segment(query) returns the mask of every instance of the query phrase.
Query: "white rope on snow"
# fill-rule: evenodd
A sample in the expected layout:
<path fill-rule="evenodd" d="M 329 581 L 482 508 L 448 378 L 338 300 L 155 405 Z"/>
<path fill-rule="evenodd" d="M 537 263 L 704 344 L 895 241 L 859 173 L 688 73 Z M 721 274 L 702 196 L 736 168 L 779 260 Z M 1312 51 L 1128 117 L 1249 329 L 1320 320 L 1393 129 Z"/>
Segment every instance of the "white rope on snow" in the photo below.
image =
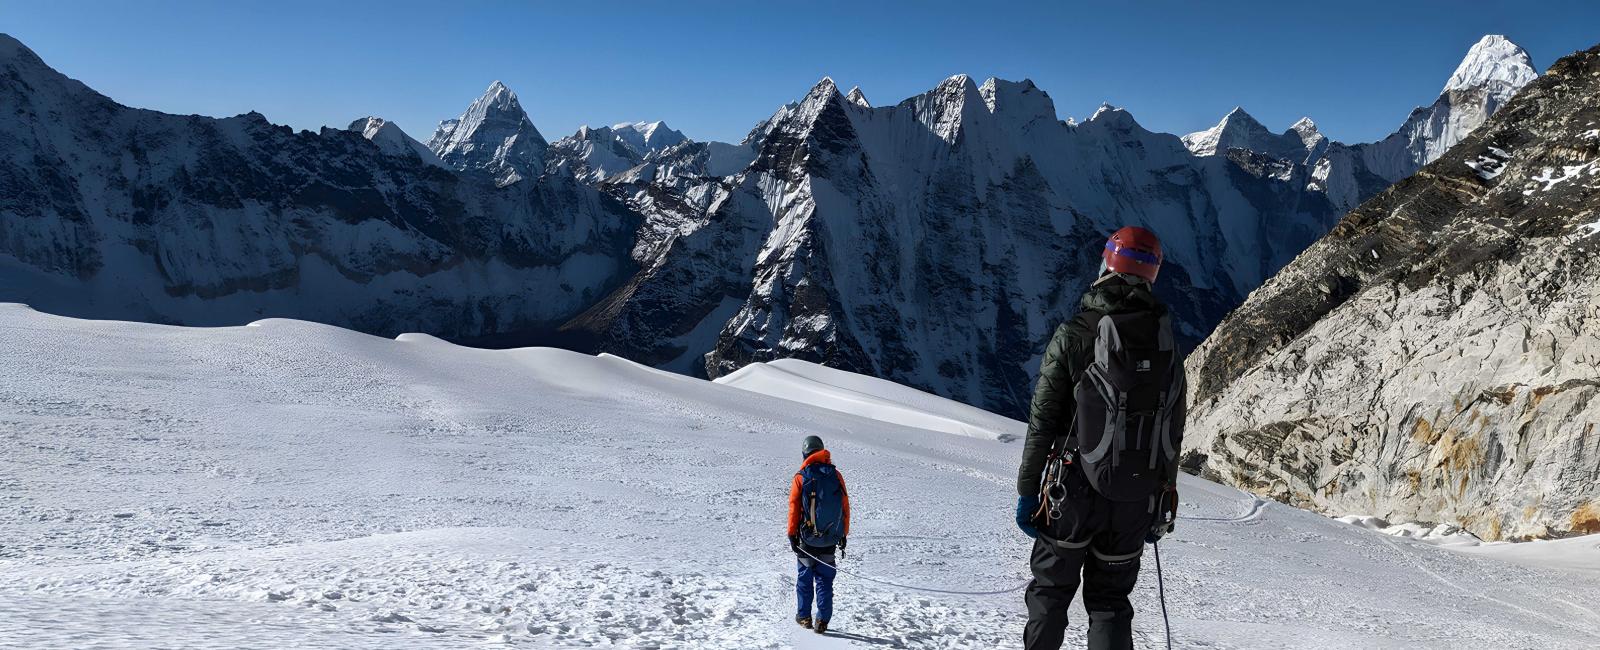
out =
<path fill-rule="evenodd" d="M 1001 595 L 1018 592 L 1024 589 L 1032 582 L 1031 578 L 1015 587 L 1001 590 L 985 591 L 970 591 L 952 590 L 903 584 L 877 578 L 856 572 L 844 570 L 817 557 L 801 547 L 800 552 L 822 565 L 830 567 L 837 572 L 867 581 L 903 589 L 931 593 L 953 595 L 976 596 Z"/>

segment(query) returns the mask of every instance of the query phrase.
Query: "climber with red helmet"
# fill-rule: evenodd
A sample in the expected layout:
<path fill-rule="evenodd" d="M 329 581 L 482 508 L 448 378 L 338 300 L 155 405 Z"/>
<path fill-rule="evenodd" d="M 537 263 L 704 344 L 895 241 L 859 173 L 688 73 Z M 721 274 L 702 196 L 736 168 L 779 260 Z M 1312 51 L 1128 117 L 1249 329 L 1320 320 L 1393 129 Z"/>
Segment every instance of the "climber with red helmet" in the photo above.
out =
<path fill-rule="evenodd" d="M 1135 226 L 1116 231 L 1105 244 L 1100 274 L 1082 297 L 1079 314 L 1059 326 L 1044 351 L 1029 415 L 1029 426 L 1018 477 L 1017 525 L 1034 540 L 1031 563 L 1034 578 L 1025 595 L 1029 618 L 1024 631 L 1024 648 L 1056 650 L 1064 640 L 1069 605 L 1081 583 L 1088 620 L 1088 647 L 1093 650 L 1132 649 L 1132 607 L 1128 598 L 1137 580 L 1143 547 L 1171 531 L 1177 505 L 1176 470 L 1185 418 L 1185 388 L 1181 354 L 1174 344 L 1167 308 L 1151 292 L 1164 257 L 1156 234 Z"/>

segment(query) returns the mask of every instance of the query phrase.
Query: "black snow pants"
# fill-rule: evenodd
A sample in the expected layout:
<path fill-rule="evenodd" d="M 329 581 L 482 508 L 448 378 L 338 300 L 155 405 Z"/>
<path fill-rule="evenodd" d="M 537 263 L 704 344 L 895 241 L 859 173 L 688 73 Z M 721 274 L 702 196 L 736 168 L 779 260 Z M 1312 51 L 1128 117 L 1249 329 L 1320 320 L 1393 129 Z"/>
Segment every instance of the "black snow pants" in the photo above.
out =
<path fill-rule="evenodd" d="M 1137 581 L 1144 540 L 1154 521 L 1154 506 L 1143 502 L 1114 502 L 1094 492 L 1081 472 L 1071 471 L 1066 478 L 1067 496 L 1062 506 L 1061 518 L 1041 528 L 1032 552 L 1031 565 L 1034 578 L 1025 595 L 1029 617 L 1024 634 L 1025 650 L 1055 650 L 1063 646 L 1069 607 L 1081 581 L 1089 625 L 1087 643 L 1088 650 L 1131 650 L 1133 610 L 1128 598 Z"/>

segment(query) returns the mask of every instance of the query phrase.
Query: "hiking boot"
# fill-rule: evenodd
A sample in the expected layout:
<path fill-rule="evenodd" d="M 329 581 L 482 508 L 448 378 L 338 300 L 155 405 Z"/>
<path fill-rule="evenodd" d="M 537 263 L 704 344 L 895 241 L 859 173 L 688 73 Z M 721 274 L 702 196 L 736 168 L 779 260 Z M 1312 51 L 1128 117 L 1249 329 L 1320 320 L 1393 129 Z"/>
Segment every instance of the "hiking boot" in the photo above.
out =
<path fill-rule="evenodd" d="M 828 622 L 824 620 L 819 620 L 814 623 L 813 630 L 818 634 L 824 634 L 826 631 L 828 626 Z"/>
<path fill-rule="evenodd" d="M 812 619 L 808 617 L 801 616 L 796 618 L 796 623 L 805 628 L 810 629 L 813 627 Z"/>

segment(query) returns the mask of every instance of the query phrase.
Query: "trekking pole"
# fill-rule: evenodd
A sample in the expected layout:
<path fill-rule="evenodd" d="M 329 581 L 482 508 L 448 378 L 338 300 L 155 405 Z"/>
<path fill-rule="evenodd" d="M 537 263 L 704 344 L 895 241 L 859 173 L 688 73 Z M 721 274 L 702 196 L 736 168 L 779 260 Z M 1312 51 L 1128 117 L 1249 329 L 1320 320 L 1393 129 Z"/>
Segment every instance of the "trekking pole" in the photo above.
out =
<path fill-rule="evenodd" d="M 1164 592 L 1164 581 L 1163 581 L 1159 547 L 1159 540 L 1152 542 L 1156 564 L 1158 580 L 1158 594 L 1163 618 L 1165 633 L 1165 638 L 1167 650 L 1171 650 L 1172 646 L 1172 640 Z"/>

